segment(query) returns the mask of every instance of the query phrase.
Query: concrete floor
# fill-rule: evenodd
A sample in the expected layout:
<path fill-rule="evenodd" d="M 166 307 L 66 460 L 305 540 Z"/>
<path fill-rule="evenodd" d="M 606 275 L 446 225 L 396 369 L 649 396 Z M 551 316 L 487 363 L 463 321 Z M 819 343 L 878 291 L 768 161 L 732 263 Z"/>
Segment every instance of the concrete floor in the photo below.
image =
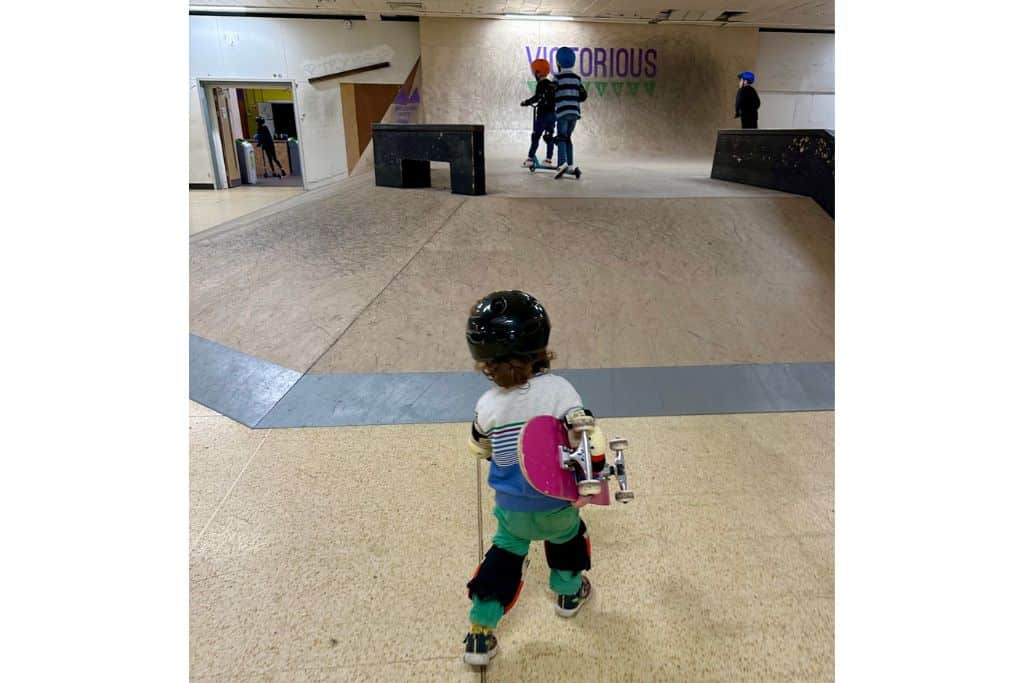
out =
<path fill-rule="evenodd" d="M 245 185 L 223 190 L 189 190 L 190 235 L 194 235 L 216 226 L 267 207 L 302 193 L 301 187 L 271 187 Z"/>
<path fill-rule="evenodd" d="M 475 463 L 465 451 L 466 424 L 252 431 L 193 403 L 191 407 L 191 669 L 195 681 L 478 681 L 480 676 L 460 661 L 469 602 L 464 587 L 477 562 Z M 501 652 L 488 671 L 488 681 L 556 680 L 561 681 L 831 681 L 834 661 L 833 458 L 833 413 L 786 414 L 604 420 L 605 430 L 630 438 L 634 505 L 583 509 L 593 542 L 595 599 L 572 621 L 555 616 L 541 546 L 534 545 L 521 601 L 499 627 Z M 493 518 L 485 515 L 485 538 L 493 532 Z"/>
<path fill-rule="evenodd" d="M 700 164 L 668 168 L 657 162 L 586 165 L 584 181 L 557 181 L 516 168 L 520 160 L 490 160 L 487 197 L 461 197 L 446 192 L 446 168 L 433 170 L 433 189 L 377 189 L 370 174 L 232 216 L 190 239 L 191 333 L 303 373 L 468 370 L 462 330 L 470 303 L 490 289 L 520 287 L 538 294 L 553 316 L 557 369 L 830 361 L 833 353 L 833 221 L 810 199 L 709 180 Z M 477 560 L 475 465 L 464 448 L 470 414 L 462 424 L 251 430 L 190 401 L 190 676 L 197 681 L 478 681 L 480 676 L 460 661 L 468 609 L 465 586 Z M 834 420 L 831 412 L 603 419 L 605 431 L 629 437 L 635 505 L 583 510 L 593 539 L 595 598 L 574 621 L 555 616 L 541 547 L 534 547 L 521 601 L 498 629 L 502 652 L 489 668 L 488 681 L 832 681 L 834 660 L 833 469 Z M 485 538 L 493 532 L 492 516 L 485 514 Z"/>
<path fill-rule="evenodd" d="M 711 164 L 698 160 L 689 161 L 646 159 L 617 160 L 599 157 L 580 162 L 581 179 L 567 178 L 555 180 L 551 171 L 537 171 L 532 174 L 521 166 L 523 158 L 494 158 L 487 161 L 487 191 L 489 195 L 524 197 L 624 197 L 643 198 L 729 197 L 788 196 L 771 190 L 710 179 Z M 448 164 L 432 163 L 432 187 L 451 189 Z"/>

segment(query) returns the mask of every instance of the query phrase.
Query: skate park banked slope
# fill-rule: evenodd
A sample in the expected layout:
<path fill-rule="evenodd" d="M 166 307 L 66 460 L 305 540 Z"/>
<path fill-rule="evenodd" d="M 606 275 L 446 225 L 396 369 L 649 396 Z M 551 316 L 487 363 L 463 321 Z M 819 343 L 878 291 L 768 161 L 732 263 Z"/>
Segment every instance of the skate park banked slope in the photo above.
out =
<path fill-rule="evenodd" d="M 805 379 L 790 377 L 792 364 L 818 364 L 811 374 L 829 373 L 833 354 L 833 224 L 810 199 L 713 180 L 687 168 L 668 183 L 662 165 L 635 163 L 631 176 L 616 179 L 608 197 L 587 194 L 609 189 L 599 162 L 584 182 L 530 176 L 525 170 L 491 160 L 488 196 L 460 198 L 447 192 L 445 168 L 437 168 L 431 189 L 409 190 L 373 187 L 371 176 L 358 176 L 197 236 L 191 243 L 191 330 L 193 336 L 193 397 L 217 396 L 241 403 L 264 388 L 258 409 L 245 405 L 246 425 L 255 426 L 300 380 L 319 378 L 309 400 L 333 401 L 332 414 L 359 400 L 350 379 L 360 376 L 362 391 L 387 391 L 387 380 L 423 373 L 447 373 L 404 383 L 397 395 L 400 404 L 411 390 L 443 394 L 449 378 L 453 392 L 476 390 L 462 344 L 463 308 L 483 292 L 513 286 L 528 289 L 545 302 L 555 322 L 552 340 L 559 369 L 595 371 L 720 367 L 751 386 L 777 380 L 768 370 L 783 369 L 781 381 L 800 385 L 769 387 L 788 395 L 806 393 Z M 374 422 L 410 421 L 395 407 L 393 416 L 374 414 Z M 819 407 L 822 384 L 805 405 L 797 401 L 795 410 Z M 325 376 L 341 378 L 333 390 Z M 751 408 L 766 406 L 763 395 Z"/>
<path fill-rule="evenodd" d="M 629 680 L 680 681 L 831 680 L 834 663 L 832 398 L 816 412 L 776 412 L 807 400 L 800 392 L 829 385 L 833 345 L 833 222 L 811 199 L 708 180 L 706 171 L 668 181 L 663 167 L 638 165 L 626 179 L 591 163 L 585 181 L 527 180 L 524 168 L 490 172 L 487 197 L 451 196 L 443 168 L 429 191 L 374 188 L 371 177 L 357 177 L 203 233 L 191 242 L 191 329 L 194 347 L 191 392 L 207 391 L 240 413 L 233 419 L 190 402 L 190 659 L 192 680 L 371 680 L 480 681 L 480 673 L 461 662 L 468 606 L 464 587 L 477 561 L 475 461 L 463 450 L 476 389 L 460 383 L 470 369 L 463 333 L 470 304 L 489 289 L 519 286 L 537 293 L 552 315 L 555 370 L 599 373 L 578 387 L 588 403 L 626 395 L 636 416 L 615 418 L 597 409 L 605 432 L 630 438 L 630 482 L 638 498 L 626 507 L 583 510 L 593 543 L 595 596 L 575 620 L 554 615 L 540 548 L 535 545 L 519 602 L 500 625 L 501 654 L 488 667 L 487 682 Z M 339 426 L 296 429 L 266 428 L 302 392 Z M 653 409 L 698 398 L 762 408 L 760 412 L 651 417 Z M 456 423 L 436 423 L 440 408 L 449 407 Z M 494 533 L 494 518 L 483 514 L 483 538 Z M 783 385 L 784 370 L 812 375 Z M 484 511 L 494 500 L 485 486 Z"/>

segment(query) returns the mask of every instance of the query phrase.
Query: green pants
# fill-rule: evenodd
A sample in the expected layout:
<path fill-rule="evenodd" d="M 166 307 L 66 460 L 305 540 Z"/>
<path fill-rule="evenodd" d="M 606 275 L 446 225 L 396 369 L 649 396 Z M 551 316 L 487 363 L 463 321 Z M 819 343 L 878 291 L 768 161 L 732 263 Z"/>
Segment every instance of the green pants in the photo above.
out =
<path fill-rule="evenodd" d="M 497 530 L 492 541 L 493 545 L 512 553 L 525 557 L 528 553 L 531 541 L 538 540 L 559 544 L 568 542 L 577 535 L 580 523 L 579 510 L 571 505 L 554 511 L 524 512 L 511 511 L 495 506 L 494 515 L 497 520 Z M 473 595 L 470 622 L 494 629 L 505 612 L 502 604 L 496 600 L 481 600 Z M 551 569 L 549 585 L 557 595 L 575 595 L 581 589 L 582 579 L 579 572 Z"/>

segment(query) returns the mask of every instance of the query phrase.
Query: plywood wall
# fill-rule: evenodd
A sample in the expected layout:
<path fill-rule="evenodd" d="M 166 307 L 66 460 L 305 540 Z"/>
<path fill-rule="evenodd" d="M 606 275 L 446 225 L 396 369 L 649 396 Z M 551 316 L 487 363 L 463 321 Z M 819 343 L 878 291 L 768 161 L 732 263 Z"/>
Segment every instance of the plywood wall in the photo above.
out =
<path fill-rule="evenodd" d="M 442 19 L 423 17 L 420 23 L 420 42 L 423 73 L 423 106 L 427 123 L 484 124 L 487 154 L 526 155 L 532 122 L 530 110 L 518 104 L 531 94 L 530 58 L 547 55 L 561 45 L 577 48 L 577 72 L 582 76 L 590 95 L 574 135 L 579 163 L 584 164 L 587 153 L 622 157 L 661 156 L 711 159 L 719 127 L 737 127 L 733 114 L 737 72 L 753 68 L 758 54 L 757 29 L 718 28 L 574 22 L 543 22 L 510 20 Z"/>

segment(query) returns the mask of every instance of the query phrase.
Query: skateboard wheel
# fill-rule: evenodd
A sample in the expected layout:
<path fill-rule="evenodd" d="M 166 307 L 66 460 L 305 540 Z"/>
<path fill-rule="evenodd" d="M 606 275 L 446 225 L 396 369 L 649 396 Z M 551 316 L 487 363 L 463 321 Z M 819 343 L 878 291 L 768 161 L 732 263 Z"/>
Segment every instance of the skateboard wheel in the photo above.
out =
<path fill-rule="evenodd" d="M 634 493 L 631 491 L 616 491 L 615 494 L 615 499 L 620 502 L 627 503 L 634 500 Z"/>
<path fill-rule="evenodd" d="M 579 414 L 570 418 L 571 423 L 574 428 L 584 427 L 594 427 L 595 421 L 591 415 Z"/>
<path fill-rule="evenodd" d="M 614 438 L 608 441 L 608 447 L 613 451 L 625 450 L 628 446 L 628 440 L 623 438 Z"/>
<path fill-rule="evenodd" d="M 585 481 L 587 480 L 579 482 L 578 486 L 579 494 L 582 496 L 592 496 L 601 493 L 602 487 L 600 482 L 595 480 Z"/>
<path fill-rule="evenodd" d="M 579 179 L 581 176 L 581 172 L 578 168 L 574 170 L 574 175 L 576 179 Z"/>

